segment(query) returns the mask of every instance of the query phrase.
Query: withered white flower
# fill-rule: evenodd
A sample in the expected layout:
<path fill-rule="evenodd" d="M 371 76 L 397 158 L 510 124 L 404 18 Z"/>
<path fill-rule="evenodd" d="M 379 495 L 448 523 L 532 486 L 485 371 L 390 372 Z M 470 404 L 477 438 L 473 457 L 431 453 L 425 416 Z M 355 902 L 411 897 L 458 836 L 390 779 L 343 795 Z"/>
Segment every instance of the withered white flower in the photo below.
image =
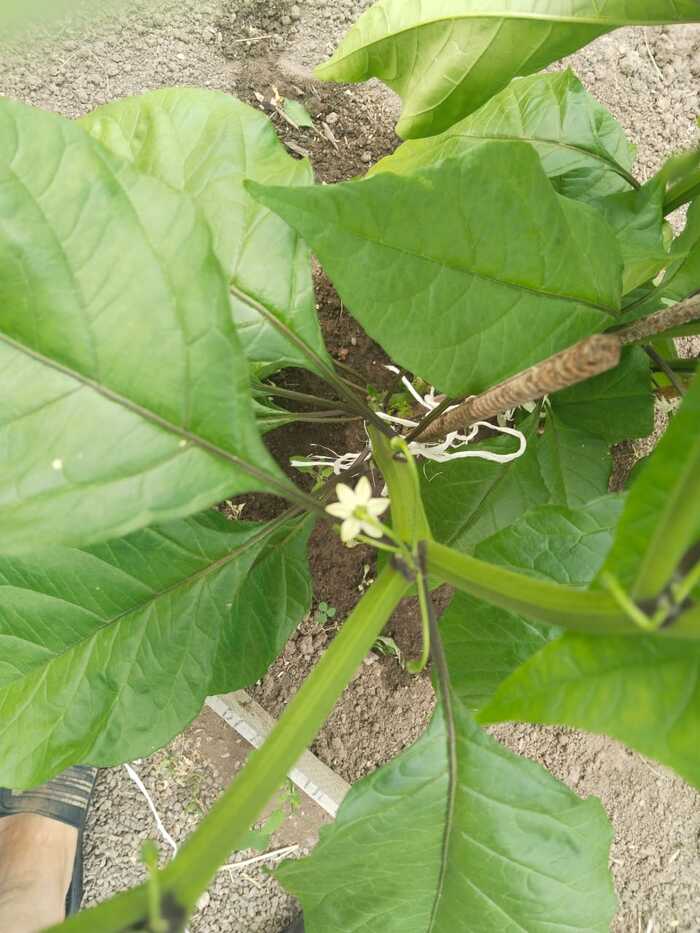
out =
<path fill-rule="evenodd" d="M 376 520 L 386 511 L 390 503 L 389 498 L 373 497 L 371 485 L 367 477 L 362 476 L 359 480 L 354 490 L 347 485 L 341 483 L 336 486 L 338 501 L 327 506 L 326 511 L 335 517 L 343 519 L 341 527 L 341 538 L 343 542 L 348 543 L 363 533 L 377 539 L 382 537 L 383 533 Z"/>

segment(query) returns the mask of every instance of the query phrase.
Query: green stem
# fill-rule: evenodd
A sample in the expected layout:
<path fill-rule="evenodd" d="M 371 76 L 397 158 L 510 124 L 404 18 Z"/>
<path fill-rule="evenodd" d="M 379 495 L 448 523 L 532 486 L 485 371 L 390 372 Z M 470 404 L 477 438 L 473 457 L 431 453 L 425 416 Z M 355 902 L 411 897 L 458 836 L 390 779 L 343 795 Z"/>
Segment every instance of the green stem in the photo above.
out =
<path fill-rule="evenodd" d="M 314 370 L 334 388 L 340 397 L 350 405 L 352 410 L 358 413 L 369 423 L 388 436 L 393 436 L 393 431 L 380 419 L 376 415 L 362 399 L 349 389 L 345 380 L 339 376 L 329 364 L 271 310 L 261 302 L 237 286 L 230 284 L 230 293 L 262 317 L 291 343 L 313 364 Z"/>
<path fill-rule="evenodd" d="M 427 665 L 431 652 L 433 632 L 431 622 L 434 612 L 429 590 L 426 574 L 425 555 L 425 542 L 419 542 L 417 552 L 417 558 L 415 562 L 416 570 L 416 580 L 422 627 L 422 653 L 418 660 L 409 662 L 406 666 L 407 671 L 412 674 L 417 674 L 424 670 Z M 441 693 L 443 692 L 441 683 Z"/>
<path fill-rule="evenodd" d="M 671 369 L 676 372 L 693 374 L 700 364 L 700 360 L 696 359 L 688 359 L 668 360 L 664 359 L 664 363 Z M 659 367 L 657 371 L 664 371 L 664 367 Z M 656 365 L 652 368 L 656 369 Z"/>
<path fill-rule="evenodd" d="M 658 371 L 662 372 L 667 378 L 680 397 L 683 397 L 687 391 L 678 378 L 673 370 L 651 344 L 646 344 L 642 347 L 655 365 Z"/>
<path fill-rule="evenodd" d="M 601 590 L 582 590 L 537 579 L 496 566 L 458 552 L 436 542 L 427 542 L 427 557 L 430 574 L 480 599 L 510 611 L 521 614 L 533 620 L 577 631 L 594 634 L 639 635 L 639 630 L 608 592 Z M 689 611 L 663 633 L 665 637 L 695 638 L 700 634 L 700 618 Z"/>
<path fill-rule="evenodd" d="M 270 397 L 280 397 L 323 408 L 336 409 L 341 403 L 340 401 L 327 399 L 314 395 L 263 383 L 253 385 L 253 394 L 257 396 Z"/>
<path fill-rule="evenodd" d="M 292 700 L 262 747 L 252 753 L 243 769 L 187 842 L 178 856 L 160 875 L 161 894 L 190 912 L 220 867 L 236 849 L 250 827 L 318 731 L 410 585 L 398 572 L 388 567 L 380 573 L 319 662 Z M 143 921 L 148 915 L 147 888 L 143 885 L 95 908 L 75 916 L 54 930 L 63 933 L 118 933 Z"/>
<path fill-rule="evenodd" d="M 637 606 L 618 581 L 612 574 L 606 572 L 601 575 L 601 581 L 618 605 L 629 618 L 641 629 L 647 632 L 654 631 L 659 627 L 655 621 L 651 619 Z"/>
<path fill-rule="evenodd" d="M 674 587 L 673 593 L 674 597 L 679 604 L 684 602 L 685 599 L 689 597 L 694 589 L 700 585 L 700 561 L 694 568 L 689 572 L 681 582 Z"/>
<path fill-rule="evenodd" d="M 326 412 L 289 412 L 294 418 L 296 422 L 305 423 L 318 423 L 337 424 L 354 422 L 362 420 L 362 416 L 358 415 L 347 415 L 342 412 L 337 412 L 330 411 Z"/>

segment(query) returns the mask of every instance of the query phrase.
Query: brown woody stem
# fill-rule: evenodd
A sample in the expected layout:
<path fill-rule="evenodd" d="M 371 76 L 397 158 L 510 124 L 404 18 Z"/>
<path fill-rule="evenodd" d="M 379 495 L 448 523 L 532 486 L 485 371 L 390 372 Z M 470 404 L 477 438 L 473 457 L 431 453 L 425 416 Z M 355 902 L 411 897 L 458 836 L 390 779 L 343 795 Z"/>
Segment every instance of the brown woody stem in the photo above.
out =
<path fill-rule="evenodd" d="M 666 309 L 657 312 L 639 320 L 617 332 L 616 335 L 624 345 L 645 341 L 672 329 L 683 325 L 700 318 L 700 292 Z"/>
<path fill-rule="evenodd" d="M 607 371 L 618 365 L 621 351 L 621 343 L 618 336 L 603 334 L 587 338 L 567 349 L 513 376 L 478 396 L 471 397 L 427 426 L 419 435 L 421 442 L 443 437 L 453 431 L 460 430 L 478 421 L 492 417 L 507 410 L 539 399 L 548 394 L 571 386 Z"/>

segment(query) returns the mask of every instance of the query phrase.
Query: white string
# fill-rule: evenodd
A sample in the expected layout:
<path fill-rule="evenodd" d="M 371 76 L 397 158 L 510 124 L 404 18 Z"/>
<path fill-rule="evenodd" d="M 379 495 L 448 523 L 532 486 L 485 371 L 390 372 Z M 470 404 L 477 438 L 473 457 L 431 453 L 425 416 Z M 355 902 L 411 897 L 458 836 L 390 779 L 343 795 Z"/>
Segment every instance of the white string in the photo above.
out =
<path fill-rule="evenodd" d="M 521 457 L 527 449 L 527 440 L 523 433 L 502 423 L 503 417 L 499 415 L 498 424 L 480 421 L 472 424 L 466 434 L 456 431 L 449 433 L 443 441 L 423 442 L 416 440 L 409 443 L 409 451 L 416 457 L 440 463 L 461 459 L 475 458 L 502 464 L 507 464 Z M 463 450 L 477 435 L 480 428 L 485 428 L 514 437 L 520 442 L 518 448 L 514 453 L 500 454 L 486 450 Z M 355 463 L 359 454 L 351 452 L 339 456 L 331 450 L 334 456 L 320 456 L 303 460 L 291 460 L 291 466 L 298 468 L 318 467 L 325 468 L 330 467 L 336 476 L 351 468 Z M 430 413 L 442 403 L 436 398 L 434 386 L 426 396 L 421 396 L 406 376 L 402 376 L 401 381 L 414 399 Z M 377 411 L 377 416 L 386 422 L 410 429 L 418 428 L 419 422 Z M 391 364 L 384 367 L 395 375 L 400 375 L 400 370 Z M 445 409 L 444 415 L 457 407 L 456 404 Z M 505 418 L 512 417 L 513 411 L 505 412 Z"/>
<path fill-rule="evenodd" d="M 226 864 L 220 867 L 219 871 L 227 870 L 232 871 L 239 870 L 248 866 L 270 860 L 275 861 L 286 857 L 294 853 L 299 850 L 299 844 L 294 844 L 274 851 L 240 861 Z"/>
<path fill-rule="evenodd" d="M 143 795 L 155 820 L 157 828 L 162 837 L 172 850 L 175 857 L 178 853 L 178 846 L 176 842 L 166 829 L 151 797 L 141 779 L 134 769 L 126 762 L 124 766 L 131 779 Z"/>
<path fill-rule="evenodd" d="M 130 778 L 144 797 L 153 816 L 158 830 L 162 837 L 172 850 L 174 858 L 178 853 L 178 846 L 175 840 L 166 829 L 151 797 L 143 782 L 137 773 L 130 764 L 125 763 L 124 766 Z M 186 927 L 184 933 L 190 933 Z"/>

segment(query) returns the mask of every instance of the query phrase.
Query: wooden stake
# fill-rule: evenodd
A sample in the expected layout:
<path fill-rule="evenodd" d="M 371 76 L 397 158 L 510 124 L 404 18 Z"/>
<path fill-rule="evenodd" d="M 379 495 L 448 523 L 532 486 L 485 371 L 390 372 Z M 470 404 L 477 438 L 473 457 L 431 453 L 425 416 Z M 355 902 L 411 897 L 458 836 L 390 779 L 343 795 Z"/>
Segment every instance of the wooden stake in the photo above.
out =
<path fill-rule="evenodd" d="M 463 430 L 475 422 L 487 419 L 507 410 L 539 399 L 551 393 L 574 385 L 614 368 L 619 363 L 622 343 L 617 335 L 602 334 L 590 337 L 510 378 L 480 395 L 471 397 L 427 426 L 418 436 L 419 441 L 427 441 L 444 437 L 451 432 Z"/>
<path fill-rule="evenodd" d="M 624 345 L 645 341 L 672 329 L 686 324 L 700 318 L 700 293 L 670 307 L 650 315 L 617 332 L 617 336 Z"/>

